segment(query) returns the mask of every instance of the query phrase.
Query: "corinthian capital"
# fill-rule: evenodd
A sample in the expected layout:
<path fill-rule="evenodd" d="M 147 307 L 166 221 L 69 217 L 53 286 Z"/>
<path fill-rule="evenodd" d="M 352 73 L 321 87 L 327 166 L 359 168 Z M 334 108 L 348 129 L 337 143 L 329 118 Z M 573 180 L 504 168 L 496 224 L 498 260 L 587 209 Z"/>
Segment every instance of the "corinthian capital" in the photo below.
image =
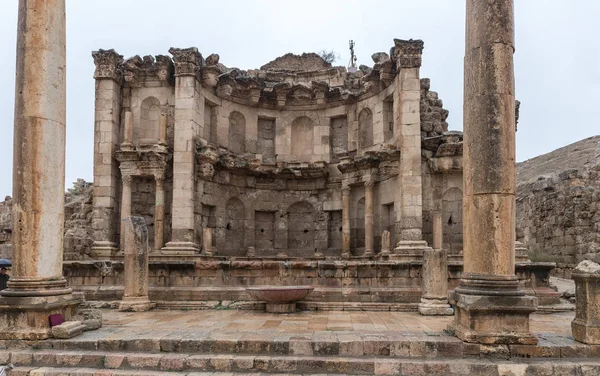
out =
<path fill-rule="evenodd" d="M 414 40 L 412 39 L 408 40 L 394 39 L 394 50 L 393 57 L 396 62 L 397 69 L 404 68 L 417 68 L 421 66 L 422 56 L 422 51 L 425 43 L 421 40 Z"/>
<path fill-rule="evenodd" d="M 173 56 L 174 65 L 175 69 L 175 76 L 193 76 L 200 77 L 200 69 L 203 64 L 203 60 L 202 56 L 198 51 L 197 47 L 192 47 L 183 49 L 171 47 L 169 51 Z"/>
<path fill-rule="evenodd" d="M 99 49 L 101 50 L 91 52 L 96 67 L 94 75 L 94 79 L 112 79 L 116 81 L 121 81 L 122 75 L 121 66 L 123 62 L 123 56 L 115 52 L 114 49 L 106 50 Z"/>

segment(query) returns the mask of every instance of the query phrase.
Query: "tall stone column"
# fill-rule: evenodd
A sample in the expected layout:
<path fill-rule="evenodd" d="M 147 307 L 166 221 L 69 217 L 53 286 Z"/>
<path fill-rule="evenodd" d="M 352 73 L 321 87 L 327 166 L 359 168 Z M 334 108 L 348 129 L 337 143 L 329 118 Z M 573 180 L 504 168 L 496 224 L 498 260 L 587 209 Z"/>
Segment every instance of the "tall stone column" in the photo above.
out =
<path fill-rule="evenodd" d="M 350 258 L 350 243 L 351 239 L 350 216 L 350 193 L 351 189 L 345 181 L 342 185 L 342 258 Z"/>
<path fill-rule="evenodd" d="M 204 103 L 196 87 L 199 83 L 200 69 L 203 61 L 202 57 L 196 48 L 190 48 L 184 49 L 172 48 L 168 51 L 173 55 L 175 70 L 175 111 L 173 165 L 173 190 L 171 239 L 164 249 L 177 254 L 195 254 L 198 250 L 198 246 L 195 242 L 195 200 L 196 194 L 195 163 L 196 137 L 199 133 L 198 124 L 203 123 L 203 108 L 198 107 Z"/>
<path fill-rule="evenodd" d="M 131 200 L 132 194 L 131 185 L 133 180 L 131 175 L 123 174 L 122 179 L 121 211 L 121 215 L 120 244 L 121 250 L 125 250 L 124 249 L 125 222 L 123 220 L 131 216 Z"/>
<path fill-rule="evenodd" d="M 374 253 L 374 241 L 373 218 L 373 190 L 374 182 L 370 180 L 364 183 L 365 189 L 365 251 L 364 256 L 372 256 Z"/>
<path fill-rule="evenodd" d="M 155 220 L 154 227 L 155 231 L 154 240 L 154 250 L 161 250 L 164 245 L 164 229 L 165 203 L 164 176 L 155 176 L 156 185 L 155 196 Z"/>
<path fill-rule="evenodd" d="M 131 111 L 125 111 L 124 118 L 124 137 L 123 141 L 120 146 L 120 150 L 133 150 L 133 116 Z"/>
<path fill-rule="evenodd" d="M 74 299 L 62 273 L 63 259 L 66 111 L 66 56 L 65 1 L 21 0 L 18 5 L 17 58 L 15 100 L 13 177 L 13 270 L 7 289 L 0 292 L 0 339 L 44 339 L 50 336 L 48 316 L 52 314 L 62 314 L 67 320 L 72 316 L 80 300 Z"/>
<path fill-rule="evenodd" d="M 420 88 L 419 71 L 421 64 L 421 57 L 424 44 L 422 40 L 405 40 L 395 39 L 393 59 L 396 63 L 397 73 L 395 80 L 394 103 L 394 122 L 398 133 L 397 145 L 400 150 L 399 174 L 398 178 L 399 182 L 396 192 L 395 206 L 396 214 L 396 237 L 399 241 L 394 251 L 399 257 L 408 261 L 420 260 L 427 244 L 422 238 L 422 184 L 421 161 L 420 95 Z"/>
<path fill-rule="evenodd" d="M 515 272 L 515 198 L 516 184 L 515 161 L 515 105 L 513 55 L 514 49 L 513 0 L 467 0 L 466 13 L 466 30 L 464 108 L 464 197 L 463 201 L 464 245 L 464 273 L 459 286 L 455 291 L 456 309 L 454 328 L 457 336 L 464 341 L 491 344 L 506 344 L 513 343 L 534 344 L 538 340 L 529 332 L 529 316 L 536 308 L 536 298 L 527 296 L 520 288 Z"/>
<path fill-rule="evenodd" d="M 120 176 L 118 164 L 114 158 L 114 154 L 120 147 L 121 95 L 122 76 L 121 67 L 124 58 L 113 50 L 99 50 L 92 53 L 96 68 L 94 73 L 95 83 L 94 153 L 93 217 L 92 224 L 94 242 L 92 248 L 92 256 L 97 258 L 110 257 L 118 252 L 118 240 L 117 236 L 120 222 L 118 216 L 118 191 Z"/>

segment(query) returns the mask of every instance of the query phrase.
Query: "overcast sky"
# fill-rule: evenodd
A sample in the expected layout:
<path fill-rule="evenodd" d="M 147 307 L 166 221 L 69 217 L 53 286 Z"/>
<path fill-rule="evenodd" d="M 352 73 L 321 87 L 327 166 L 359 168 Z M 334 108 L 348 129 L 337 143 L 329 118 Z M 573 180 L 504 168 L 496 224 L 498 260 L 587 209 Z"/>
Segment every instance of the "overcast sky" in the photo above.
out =
<path fill-rule="evenodd" d="M 452 130 L 462 130 L 464 31 L 465 0 L 418 0 L 374 1 L 335 0 L 269 1 L 236 0 L 220 1 L 190 0 L 67 0 L 67 122 L 66 183 L 68 187 L 77 177 L 93 180 L 94 70 L 91 50 L 115 48 L 123 56 L 167 54 L 169 47 L 197 47 L 204 56 L 218 52 L 223 64 L 244 69 L 256 68 L 287 52 L 299 53 L 333 49 L 341 56 L 335 65 L 348 65 L 348 39 L 354 39 L 359 64 L 373 65 L 370 54 L 380 51 L 388 52 L 395 38 L 425 40 L 421 77 L 431 77 L 431 89 L 438 92 L 450 114 L 448 121 Z M 527 159 L 590 136 L 599 134 L 600 80 L 600 0 L 515 0 L 516 38 L 515 66 L 517 99 L 522 102 L 517 137 L 517 161 Z M 0 126 L 2 130 L 0 141 L 0 198 L 11 194 L 14 90 L 17 0 L 1 0 L 0 25 Z"/>

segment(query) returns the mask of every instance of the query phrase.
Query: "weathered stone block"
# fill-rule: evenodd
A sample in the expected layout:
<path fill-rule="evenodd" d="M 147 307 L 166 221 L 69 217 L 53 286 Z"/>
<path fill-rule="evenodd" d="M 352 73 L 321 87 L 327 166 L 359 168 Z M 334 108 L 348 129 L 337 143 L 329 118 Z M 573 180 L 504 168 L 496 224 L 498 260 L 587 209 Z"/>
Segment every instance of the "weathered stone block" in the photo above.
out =
<path fill-rule="evenodd" d="M 86 328 L 81 321 L 67 321 L 59 325 L 52 327 L 52 337 L 60 339 L 68 339 L 77 336 L 83 332 Z"/>

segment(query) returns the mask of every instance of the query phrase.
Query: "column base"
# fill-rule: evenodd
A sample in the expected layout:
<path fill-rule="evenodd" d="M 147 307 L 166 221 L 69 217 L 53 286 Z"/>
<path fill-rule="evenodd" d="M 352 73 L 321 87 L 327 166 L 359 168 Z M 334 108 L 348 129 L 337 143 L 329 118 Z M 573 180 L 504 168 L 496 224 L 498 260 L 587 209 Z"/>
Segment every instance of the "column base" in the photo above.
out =
<path fill-rule="evenodd" d="M 430 316 L 449 316 L 454 314 L 454 311 L 447 299 L 439 299 L 421 298 L 421 302 L 418 306 L 418 311 L 421 315 Z"/>
<path fill-rule="evenodd" d="M 96 258 L 109 258 L 117 255 L 120 251 L 118 246 L 116 242 L 102 241 L 98 241 L 93 243 L 91 250 L 90 256 Z"/>
<path fill-rule="evenodd" d="M 426 241 L 422 240 L 404 240 L 399 242 L 394 250 L 393 259 L 405 261 L 422 261 L 424 251 L 429 248 Z"/>
<path fill-rule="evenodd" d="M 156 303 L 151 302 L 147 297 L 124 297 L 122 301 L 119 304 L 118 310 L 122 312 L 141 312 L 148 311 L 156 307 Z"/>
<path fill-rule="evenodd" d="M 49 322 L 49 316 L 53 314 L 61 314 L 67 322 L 76 314 L 77 308 L 82 301 L 80 297 L 75 297 L 71 293 L 53 296 L 4 296 L 0 297 L 0 340 L 41 340 L 53 337 Z"/>
<path fill-rule="evenodd" d="M 192 255 L 196 254 L 200 251 L 198 247 L 195 243 L 189 242 L 168 242 L 161 250 L 161 252 L 170 254 L 181 255 Z"/>
<path fill-rule="evenodd" d="M 449 327 L 459 339 L 468 342 L 484 344 L 537 344 L 537 337 L 530 332 L 529 325 L 529 315 L 537 309 L 537 298 L 530 296 L 526 296 L 524 292 L 520 290 L 516 276 L 478 275 L 467 273 L 461 281 L 460 285 L 452 295 L 452 299 L 455 303 L 455 321 Z"/>
<path fill-rule="evenodd" d="M 576 318 L 571 323 L 572 334 L 574 339 L 579 342 L 585 343 L 591 345 L 600 345 L 600 326 L 596 325 L 592 325 Z"/>

